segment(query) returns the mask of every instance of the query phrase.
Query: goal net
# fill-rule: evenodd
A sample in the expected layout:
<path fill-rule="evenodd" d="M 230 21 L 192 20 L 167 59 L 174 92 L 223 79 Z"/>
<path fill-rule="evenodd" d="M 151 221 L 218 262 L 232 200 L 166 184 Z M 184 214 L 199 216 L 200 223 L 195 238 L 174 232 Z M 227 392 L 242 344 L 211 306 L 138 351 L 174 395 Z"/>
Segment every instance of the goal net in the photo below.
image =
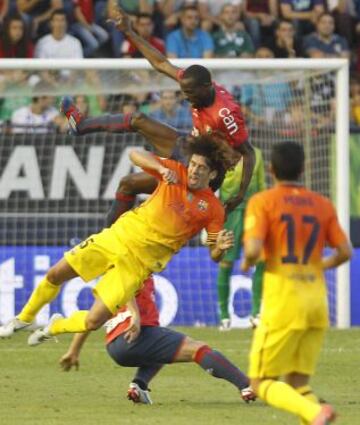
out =
<path fill-rule="evenodd" d="M 146 141 L 136 133 L 111 134 L 99 133 L 78 137 L 67 135 L 67 122 L 56 111 L 61 96 L 71 94 L 85 114 L 94 115 L 140 110 L 185 131 L 191 131 L 192 124 L 188 106 L 183 100 L 177 83 L 153 70 L 143 60 L 101 61 L 1 61 L 0 68 L 1 99 L 0 104 L 1 136 L 0 147 L 0 322 L 5 322 L 19 311 L 35 286 L 48 270 L 72 244 L 103 228 L 105 216 L 121 177 L 135 171 L 128 158 L 128 150 L 134 146 L 146 147 Z M 267 165 L 272 145 L 282 140 L 295 140 L 303 144 L 306 155 L 304 182 L 307 186 L 331 198 L 337 205 L 341 223 L 348 231 L 348 182 L 346 177 L 348 166 L 347 125 L 347 64 L 341 60 L 318 61 L 281 61 L 260 59 L 240 61 L 206 61 L 216 82 L 226 87 L 242 105 L 253 145 L 261 149 Z M 217 265 L 211 261 L 206 249 L 197 236 L 174 258 L 164 272 L 155 277 L 162 324 L 203 326 L 216 325 L 218 320 L 216 281 Z M 349 267 L 345 267 L 326 273 L 331 323 L 343 327 L 349 326 Z M 39 324 L 46 323 L 50 314 L 58 311 L 66 315 L 79 308 L 87 308 L 92 304 L 91 285 L 86 285 L 78 278 L 67 283 L 56 301 L 43 309 L 37 320 Z M 234 268 L 229 302 L 233 326 L 247 326 L 251 307 L 251 275 L 241 275 L 237 262 Z M 184 67 L 192 62 L 180 61 Z M 267 174 L 267 185 L 272 182 Z"/>

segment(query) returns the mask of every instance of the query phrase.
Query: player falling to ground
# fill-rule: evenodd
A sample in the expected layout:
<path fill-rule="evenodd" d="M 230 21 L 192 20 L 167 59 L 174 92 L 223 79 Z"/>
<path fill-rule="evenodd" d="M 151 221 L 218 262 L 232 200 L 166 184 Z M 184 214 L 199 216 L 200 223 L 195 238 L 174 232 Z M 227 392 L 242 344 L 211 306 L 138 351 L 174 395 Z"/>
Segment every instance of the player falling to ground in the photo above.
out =
<path fill-rule="evenodd" d="M 210 348 L 206 343 L 195 340 L 179 332 L 159 326 L 159 312 L 155 302 L 155 291 L 153 278 L 149 277 L 144 283 L 143 287 L 134 300 L 131 300 L 131 308 L 125 307 L 121 308 L 114 317 L 105 324 L 107 349 L 108 353 L 117 364 L 126 367 L 138 367 L 135 376 L 129 386 L 128 397 L 131 401 L 147 404 L 153 404 L 149 395 L 148 385 L 165 364 L 181 362 L 195 362 L 207 372 L 217 378 L 222 378 L 233 384 L 240 392 L 242 399 L 247 402 L 255 400 L 255 396 L 249 385 L 249 380 L 241 371 L 219 352 Z M 76 334 L 67 352 L 60 360 L 60 364 L 66 372 L 74 366 L 78 368 L 80 352 L 89 332 Z M 139 327 L 132 327 L 133 322 L 139 323 Z M 132 315 L 132 311 L 137 315 L 135 320 Z M 126 330 L 131 326 L 131 331 Z"/>
<path fill-rule="evenodd" d="M 271 163 L 271 170 L 276 182 L 274 187 L 253 196 L 249 201 L 246 212 L 244 242 L 245 257 L 242 266 L 244 272 L 257 262 L 263 249 L 265 261 L 261 318 L 260 323 L 254 334 L 250 356 L 249 375 L 251 379 L 251 384 L 258 396 L 271 405 L 297 415 L 301 420 L 301 424 L 324 425 L 335 420 L 335 410 L 328 404 L 321 405 L 309 385 L 309 378 L 313 375 L 328 323 L 327 289 L 324 274 L 325 269 L 337 267 L 351 258 L 351 246 L 338 222 L 335 210 L 330 201 L 324 197 L 303 187 L 299 182 L 304 166 L 304 152 L 302 146 L 293 142 L 279 142 L 272 148 Z M 323 257 L 323 250 L 326 245 L 334 247 L 333 255 Z M 279 382 L 275 379 L 281 375 L 285 382 Z"/>
<path fill-rule="evenodd" d="M 240 107 L 235 101 L 230 93 L 212 81 L 210 71 L 201 65 L 192 65 L 184 70 L 172 65 L 165 56 L 155 49 L 132 29 L 129 17 L 122 9 L 118 7 L 118 16 L 114 24 L 143 55 L 156 70 L 179 82 L 180 87 L 185 97 L 192 105 L 193 132 L 195 136 L 213 131 L 219 131 L 223 132 L 228 142 L 244 160 L 244 170 L 239 191 L 235 196 L 227 201 L 226 208 L 228 213 L 242 201 L 251 178 L 252 172 L 255 162 L 255 156 L 254 149 L 248 141 L 248 134 Z M 181 143 L 181 135 L 174 129 L 150 118 L 141 113 L 108 115 L 84 119 L 69 98 L 64 98 L 61 108 L 65 114 L 74 133 L 80 135 L 98 131 L 119 132 L 136 131 L 145 136 L 148 141 L 154 146 L 159 156 L 168 158 L 178 151 Z M 142 193 L 152 193 L 157 183 L 146 174 L 133 174 L 128 176 L 120 183 L 116 196 L 116 204 L 113 208 L 113 214 L 120 215 L 131 208 L 134 204 L 136 195 Z"/>
<path fill-rule="evenodd" d="M 218 297 L 220 316 L 220 330 L 225 331 L 230 329 L 231 325 L 228 304 L 229 304 L 230 282 L 234 262 L 240 258 L 240 254 L 243 235 L 243 223 L 246 203 L 253 194 L 265 189 L 265 173 L 262 155 L 260 150 L 255 147 L 255 153 L 256 159 L 252 177 L 244 198 L 244 202 L 240 204 L 227 216 L 224 228 L 233 231 L 234 235 L 234 246 L 226 252 L 219 264 L 219 268 L 217 280 Z M 243 163 L 241 159 L 234 169 L 227 172 L 226 176 L 220 190 L 220 199 L 224 204 L 230 199 L 238 193 L 243 171 Z M 252 303 L 251 322 L 253 326 L 256 326 L 260 309 L 262 286 L 262 282 L 264 266 L 263 262 L 259 262 L 256 266 L 252 281 Z"/>
<path fill-rule="evenodd" d="M 91 236 L 85 241 L 71 250 L 65 253 L 64 258 L 54 265 L 33 292 L 30 298 L 18 316 L 0 328 L 0 336 L 5 337 L 33 322 L 39 310 L 57 296 L 63 283 L 79 275 L 86 283 L 102 275 L 94 289 L 95 301 L 90 311 L 77 311 L 68 318 L 52 317 L 48 326 L 43 330 L 38 330 L 29 337 L 29 345 L 35 345 L 56 334 L 83 332 L 97 329 L 131 299 L 147 277 L 152 273 L 163 270 L 174 254 L 180 250 L 182 246 L 203 228 L 207 228 L 210 253 L 213 260 L 219 261 L 225 250 L 233 245 L 233 234 L 223 229 L 225 210 L 208 185 L 215 179 L 222 180 L 226 171 L 232 162 L 232 150 L 225 143 L 218 143 L 213 135 L 202 135 L 189 143 L 189 167 L 172 160 L 163 160 L 147 152 L 133 150 L 130 155 L 131 161 L 156 178 L 159 183 L 153 195 L 138 208 L 119 218 L 111 227 Z"/>

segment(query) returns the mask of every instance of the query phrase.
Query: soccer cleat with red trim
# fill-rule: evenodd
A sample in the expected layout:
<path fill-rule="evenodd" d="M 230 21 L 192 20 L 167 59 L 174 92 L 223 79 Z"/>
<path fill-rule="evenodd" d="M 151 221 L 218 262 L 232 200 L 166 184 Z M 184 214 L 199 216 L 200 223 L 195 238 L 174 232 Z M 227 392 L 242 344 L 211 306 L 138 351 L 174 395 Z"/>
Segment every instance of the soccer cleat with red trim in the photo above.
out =
<path fill-rule="evenodd" d="M 149 404 L 153 404 L 149 394 L 149 390 L 144 390 L 140 388 L 137 384 L 132 382 L 131 384 L 130 382 L 129 388 L 127 394 L 127 398 L 135 403 Z"/>
<path fill-rule="evenodd" d="M 252 386 L 249 386 L 240 390 L 241 398 L 247 403 L 252 402 L 250 401 L 255 401 L 256 399 L 257 398 L 255 393 L 251 387 Z"/>
<path fill-rule="evenodd" d="M 336 417 L 336 413 L 334 409 L 331 405 L 327 404 L 323 404 L 320 412 L 316 417 L 311 423 L 311 425 L 327 425 L 335 421 Z"/>
<path fill-rule="evenodd" d="M 78 126 L 84 117 L 82 115 L 76 106 L 74 102 L 72 97 L 68 96 L 64 96 L 66 97 L 63 97 L 60 103 L 60 112 L 62 112 L 66 117 L 68 121 L 71 134 L 75 135 L 79 134 Z"/>

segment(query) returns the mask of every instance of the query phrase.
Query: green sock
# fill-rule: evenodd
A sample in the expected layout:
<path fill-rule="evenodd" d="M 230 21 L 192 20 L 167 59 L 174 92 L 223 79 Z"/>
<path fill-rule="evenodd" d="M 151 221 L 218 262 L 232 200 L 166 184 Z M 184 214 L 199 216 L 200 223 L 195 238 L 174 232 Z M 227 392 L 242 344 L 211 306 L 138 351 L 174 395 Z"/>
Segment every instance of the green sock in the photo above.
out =
<path fill-rule="evenodd" d="M 252 281 L 252 311 L 251 313 L 253 317 L 255 317 L 260 313 L 260 309 L 262 296 L 262 292 L 263 276 L 265 268 L 265 263 L 263 262 L 259 262 L 256 266 Z"/>
<path fill-rule="evenodd" d="M 230 279 L 232 271 L 232 265 L 224 267 L 220 265 L 217 279 L 218 299 L 219 306 L 220 310 L 220 319 L 229 319 L 228 303 L 230 290 Z"/>

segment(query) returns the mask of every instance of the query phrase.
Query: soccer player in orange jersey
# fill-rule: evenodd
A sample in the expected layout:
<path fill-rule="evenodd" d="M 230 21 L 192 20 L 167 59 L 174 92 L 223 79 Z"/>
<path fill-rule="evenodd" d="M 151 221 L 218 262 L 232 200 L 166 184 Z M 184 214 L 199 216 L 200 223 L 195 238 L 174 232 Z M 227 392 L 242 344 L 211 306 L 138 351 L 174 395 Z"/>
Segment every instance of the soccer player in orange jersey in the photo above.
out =
<path fill-rule="evenodd" d="M 203 228 L 208 230 L 208 241 L 211 257 L 216 261 L 220 260 L 225 250 L 233 245 L 233 234 L 223 229 L 225 211 L 223 207 L 208 185 L 218 179 L 222 181 L 226 171 L 232 163 L 232 152 L 226 143 L 218 143 L 210 134 L 193 139 L 189 146 L 189 167 L 172 160 L 164 160 L 147 152 L 134 150 L 129 154 L 132 161 L 157 179 L 159 183 L 153 195 L 139 207 L 119 218 L 111 227 L 91 236 L 85 241 L 71 250 L 65 253 L 64 258 L 54 265 L 33 292 L 30 298 L 18 316 L 0 328 L 0 337 L 9 336 L 33 322 L 39 310 L 57 296 L 63 283 L 68 280 L 78 276 L 87 282 L 103 275 L 94 288 L 96 299 L 90 311 L 78 311 L 66 319 L 53 316 L 45 330 L 38 330 L 29 337 L 29 345 L 36 345 L 57 334 L 69 332 L 83 332 L 97 329 L 101 326 L 140 289 L 143 282 L 151 273 L 163 270 L 174 254 L 180 250 L 182 246 Z"/>
<path fill-rule="evenodd" d="M 155 49 L 132 29 L 130 18 L 122 8 L 116 5 L 118 10 L 115 25 L 143 55 L 157 71 L 166 75 L 179 83 L 180 88 L 184 96 L 190 102 L 193 124 L 193 135 L 205 134 L 210 132 L 219 131 L 223 133 L 225 139 L 234 150 L 234 158 L 243 158 L 243 174 L 238 193 L 226 201 L 226 209 L 228 213 L 242 202 L 251 179 L 255 161 L 255 151 L 248 139 L 248 132 L 240 106 L 226 89 L 212 81 L 210 71 L 204 66 L 195 64 L 184 69 L 174 66 L 162 53 Z M 61 110 L 66 115 L 72 132 L 79 135 L 99 131 L 116 132 L 114 133 L 136 131 L 145 136 L 148 141 L 155 147 L 156 153 L 162 157 L 178 159 L 179 150 L 184 141 L 180 133 L 173 128 L 151 118 L 142 113 L 137 112 L 133 114 L 117 114 L 86 118 L 82 117 L 71 98 L 65 97 L 61 104 Z M 128 175 L 120 182 L 112 208 L 110 220 L 114 215 L 118 217 L 134 205 L 136 195 L 142 193 L 152 193 L 157 183 L 147 175 L 142 173 Z"/>
<path fill-rule="evenodd" d="M 282 142 L 274 145 L 271 158 L 271 170 L 276 182 L 273 188 L 254 195 L 249 201 L 246 212 L 244 241 L 245 255 L 242 265 L 242 270 L 246 271 L 263 256 L 265 261 L 265 271 L 263 283 L 263 301 L 259 327 L 255 331 L 250 354 L 249 374 L 252 386 L 260 398 L 275 407 L 291 412 L 301 418 L 301 424 L 324 425 L 333 421 L 336 415 L 333 407 L 327 404 L 321 405 L 309 386 L 309 379 L 314 372 L 328 322 L 327 292 L 324 271 L 348 261 L 351 256 L 351 246 L 338 221 L 334 207 L 328 199 L 305 188 L 299 181 L 304 165 L 304 152 L 302 146 L 293 142 Z M 334 248 L 332 255 L 323 257 L 323 252 L 326 244 Z M 284 382 L 276 381 L 279 376 L 284 377 Z"/>

